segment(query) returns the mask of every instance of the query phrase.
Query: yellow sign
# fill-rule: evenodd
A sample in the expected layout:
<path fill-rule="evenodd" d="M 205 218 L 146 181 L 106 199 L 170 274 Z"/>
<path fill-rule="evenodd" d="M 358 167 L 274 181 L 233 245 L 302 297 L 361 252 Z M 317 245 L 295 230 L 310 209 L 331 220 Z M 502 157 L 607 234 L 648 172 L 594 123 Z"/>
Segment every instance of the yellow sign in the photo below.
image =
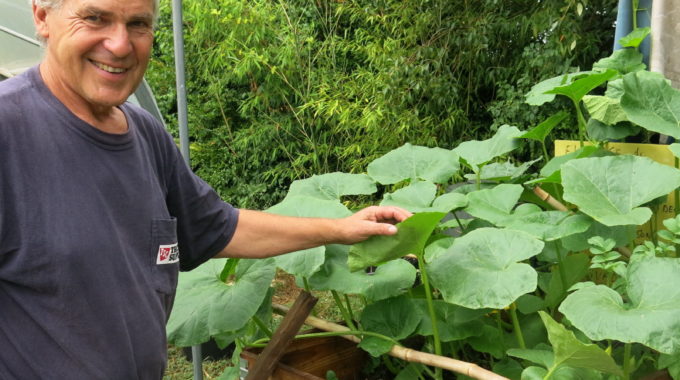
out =
<path fill-rule="evenodd" d="M 647 157 L 657 162 L 671 166 L 675 166 L 675 157 L 666 145 L 627 143 L 608 143 L 605 148 L 617 154 L 630 154 Z M 656 225 L 659 230 L 664 228 L 662 220 L 675 217 L 675 205 L 674 198 L 671 193 L 663 204 L 656 211 Z M 580 145 L 579 141 L 563 140 L 557 140 L 555 143 L 555 156 L 559 156 L 568 154 L 579 149 Z M 637 233 L 636 244 L 640 244 L 645 240 L 651 240 L 652 220 L 637 228 Z"/>

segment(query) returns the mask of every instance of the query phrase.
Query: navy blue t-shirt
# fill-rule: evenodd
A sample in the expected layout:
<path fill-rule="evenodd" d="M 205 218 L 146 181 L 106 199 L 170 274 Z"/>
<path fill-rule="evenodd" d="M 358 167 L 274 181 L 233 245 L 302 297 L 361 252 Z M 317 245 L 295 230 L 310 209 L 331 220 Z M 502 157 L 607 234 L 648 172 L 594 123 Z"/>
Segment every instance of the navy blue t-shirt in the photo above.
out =
<path fill-rule="evenodd" d="M 127 119 L 129 128 L 126 134 L 106 134 L 76 117 L 45 86 L 38 69 L 34 67 L 22 75 L 0 82 L 0 379 L 160 379 L 166 365 L 165 325 L 172 306 L 179 269 L 188 270 L 200 265 L 227 245 L 236 227 L 238 211 L 220 199 L 210 187 L 192 173 L 182 159 L 172 139 L 151 115 L 128 102 L 120 107 Z"/>

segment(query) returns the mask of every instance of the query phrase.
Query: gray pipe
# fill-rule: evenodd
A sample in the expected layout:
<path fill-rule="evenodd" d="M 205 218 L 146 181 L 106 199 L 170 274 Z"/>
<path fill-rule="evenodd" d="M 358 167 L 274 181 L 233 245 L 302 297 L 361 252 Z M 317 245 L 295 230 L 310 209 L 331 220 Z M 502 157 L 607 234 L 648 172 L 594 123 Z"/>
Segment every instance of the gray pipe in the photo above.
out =
<path fill-rule="evenodd" d="M 173 25 L 174 45 L 176 75 L 178 118 L 180 142 L 180 150 L 187 164 L 190 165 L 190 156 L 188 132 L 187 106 L 184 55 L 183 22 L 182 9 L 182 0 L 172 0 Z"/>
<path fill-rule="evenodd" d="M 188 166 L 190 163 L 190 152 L 189 148 L 187 108 L 186 87 L 184 56 L 183 21 L 182 8 L 182 0 L 172 0 L 173 28 L 176 76 L 178 116 L 178 120 L 180 140 L 180 151 Z M 201 345 L 192 347 L 193 376 L 194 380 L 203 380 Z"/>

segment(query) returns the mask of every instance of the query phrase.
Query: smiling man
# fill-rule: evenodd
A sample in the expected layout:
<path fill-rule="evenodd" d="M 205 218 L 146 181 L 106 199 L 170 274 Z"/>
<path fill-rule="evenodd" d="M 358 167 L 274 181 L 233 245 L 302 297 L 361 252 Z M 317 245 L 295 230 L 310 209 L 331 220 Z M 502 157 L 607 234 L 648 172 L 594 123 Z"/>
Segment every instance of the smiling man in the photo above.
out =
<path fill-rule="evenodd" d="M 370 207 L 344 219 L 291 218 L 236 208 L 221 200 L 213 190 L 187 168 L 172 139 L 154 118 L 137 106 L 124 102 L 140 83 L 149 59 L 158 2 L 150 0 L 33 0 L 33 12 L 37 33 L 46 46 L 43 62 L 23 74 L 0 83 L 0 379 L 161 379 L 166 363 L 165 324 L 173 304 L 178 270 L 190 270 L 213 257 L 262 258 L 329 243 L 355 243 L 371 236 L 396 233 L 393 224 L 410 216 L 406 210 L 389 207 Z"/>

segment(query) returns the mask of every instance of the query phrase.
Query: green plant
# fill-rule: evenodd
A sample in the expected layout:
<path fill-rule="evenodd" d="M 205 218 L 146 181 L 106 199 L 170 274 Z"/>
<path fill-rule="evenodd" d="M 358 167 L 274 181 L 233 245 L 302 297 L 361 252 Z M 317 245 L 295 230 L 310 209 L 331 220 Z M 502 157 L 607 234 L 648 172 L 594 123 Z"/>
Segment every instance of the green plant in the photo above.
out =
<path fill-rule="evenodd" d="M 381 204 L 398 205 L 416 214 L 399 225 L 397 236 L 373 238 L 353 246 L 328 245 L 262 261 L 213 261 L 180 279 L 175 309 L 169 323 L 169 340 L 180 345 L 197 344 L 213 335 L 224 344 L 235 340 L 240 348 L 266 340 L 268 303 L 267 289 L 276 266 L 296 276 L 299 287 L 331 292 L 352 334 L 363 337 L 359 346 L 378 358 L 397 344 L 419 344 L 414 348 L 473 361 L 513 379 L 631 379 L 657 368 L 667 368 L 674 378 L 680 378 L 680 329 L 676 318 L 680 310 L 680 259 L 675 256 L 680 217 L 666 220 L 657 240 L 634 246 L 635 228 L 654 216 L 650 204 L 680 188 L 680 170 L 638 156 L 612 154 L 600 138 L 619 126 L 680 136 L 676 115 L 680 114 L 680 93 L 658 75 L 640 70 L 636 54 L 615 53 L 613 57 L 596 63 L 593 72 L 562 76 L 537 84 L 527 96 L 528 102 L 545 103 L 560 95 L 568 97 L 578 116 L 577 127 L 582 141 L 592 143 L 569 155 L 550 160 L 539 170 L 512 162 L 508 156 L 523 143 L 544 140 L 563 113 L 526 133 L 513 126 L 501 126 L 492 138 L 465 142 L 450 150 L 406 144 L 369 163 L 364 174 L 328 173 L 293 182 L 284 200 L 268 211 L 290 215 L 341 217 L 352 213 L 346 206 L 351 197 L 376 195 Z M 606 83 L 603 105 L 623 114 L 613 126 L 600 119 L 597 126 L 583 129 L 602 116 L 598 107 L 582 109 L 585 97 Z M 444 378 L 440 369 L 390 363 L 396 377 L 403 370 L 413 376 Z M 355 310 L 343 295 L 356 294 L 366 301 L 362 311 Z M 549 184 L 549 197 L 536 198 L 533 187 Z M 417 268 L 401 258 L 407 253 L 417 256 Z M 377 267 L 368 274 L 365 267 Z"/>
<path fill-rule="evenodd" d="M 406 142 L 421 146 L 451 148 L 466 140 L 489 138 L 498 126 L 509 123 L 524 129 L 549 115 L 554 105 L 535 109 L 523 103 L 523 95 L 535 81 L 587 65 L 599 58 L 610 45 L 616 0 L 562 0 L 555 2 L 534 2 L 489 0 L 456 2 L 441 0 L 406 2 L 396 0 L 374 1 L 319 1 L 185 0 L 184 4 L 188 99 L 193 168 L 229 202 L 245 208 L 267 208 L 281 200 L 294 180 L 334 171 L 361 173 L 368 163 Z M 163 0 L 153 59 L 147 74 L 171 130 L 176 130 L 174 96 L 172 41 L 169 0 Z M 568 129 L 558 127 L 562 134 L 573 134 Z"/>

